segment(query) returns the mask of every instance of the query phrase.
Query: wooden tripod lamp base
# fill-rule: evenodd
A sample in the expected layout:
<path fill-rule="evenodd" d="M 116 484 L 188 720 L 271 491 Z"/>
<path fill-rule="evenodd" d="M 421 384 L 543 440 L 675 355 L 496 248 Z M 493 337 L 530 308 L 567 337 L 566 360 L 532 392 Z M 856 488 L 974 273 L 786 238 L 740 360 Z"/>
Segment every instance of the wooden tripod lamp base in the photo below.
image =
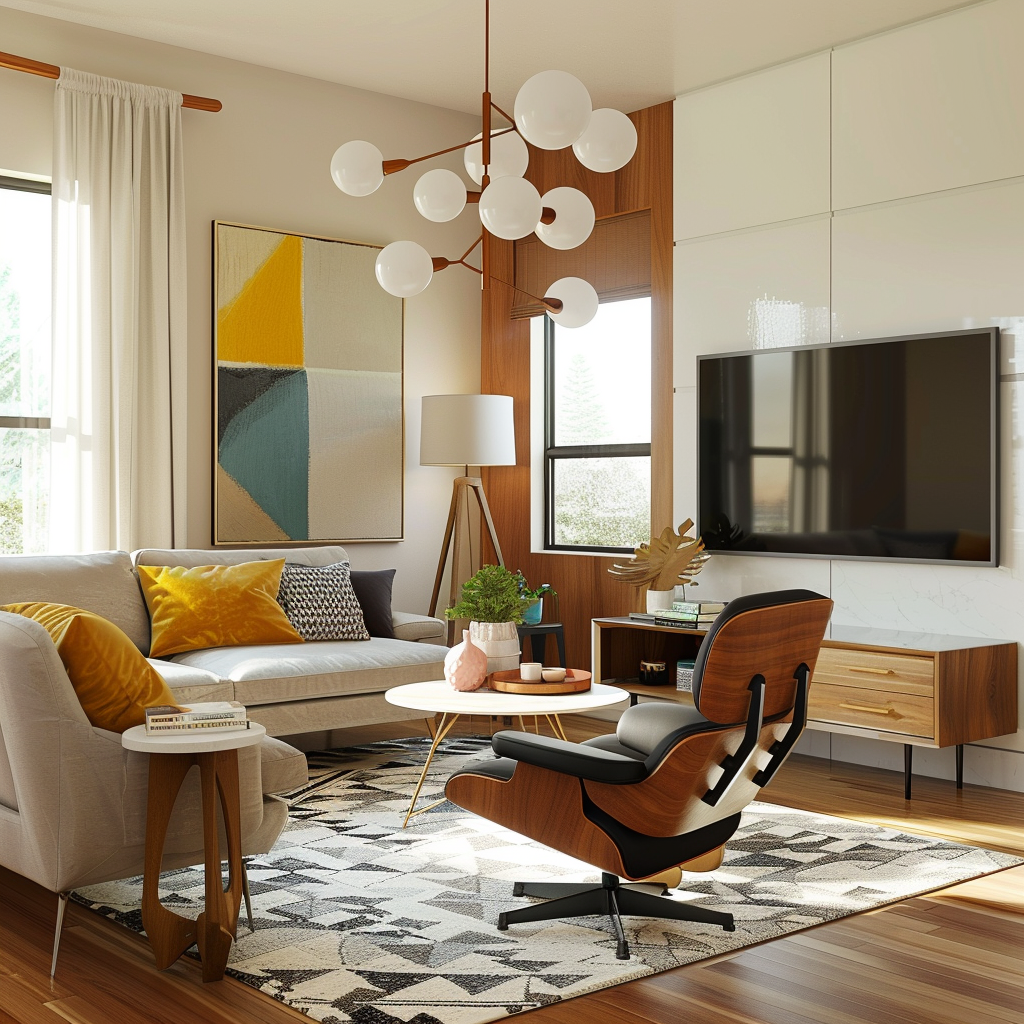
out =
<path fill-rule="evenodd" d="M 475 498 L 482 516 L 484 528 L 494 548 L 498 565 L 504 566 L 503 558 L 481 478 L 463 476 L 455 479 L 449 513 L 435 578 L 429 612 L 432 617 L 437 614 L 438 602 L 445 568 L 450 552 L 452 555 L 448 607 L 454 606 L 459 599 L 462 582 L 459 571 L 462 564 L 464 538 L 471 536 L 471 496 Z M 470 560 L 469 570 L 470 576 L 483 564 L 479 549 Z M 448 621 L 446 632 L 446 644 L 451 647 L 454 639 L 454 621 Z"/>

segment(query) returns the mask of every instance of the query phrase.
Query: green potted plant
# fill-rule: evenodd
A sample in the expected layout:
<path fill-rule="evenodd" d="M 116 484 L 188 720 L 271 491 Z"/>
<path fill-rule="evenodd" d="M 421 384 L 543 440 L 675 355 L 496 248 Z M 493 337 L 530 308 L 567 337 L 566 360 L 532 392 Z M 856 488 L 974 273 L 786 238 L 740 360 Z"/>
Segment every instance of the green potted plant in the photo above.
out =
<path fill-rule="evenodd" d="M 557 599 L 557 593 L 551 585 L 546 583 L 535 589 L 530 587 L 521 570 L 516 573 L 516 578 L 519 585 L 520 595 L 523 599 L 529 602 L 524 612 L 523 623 L 527 625 L 536 625 L 540 623 L 543 613 L 544 596 L 549 596 Z"/>
<path fill-rule="evenodd" d="M 470 637 L 474 645 L 481 648 L 488 656 L 488 673 L 516 668 L 519 663 L 520 649 L 516 625 L 522 623 L 526 609 L 533 601 L 521 595 L 518 577 L 503 566 L 485 565 L 463 584 L 459 602 L 445 612 L 447 619 L 470 619 Z"/>

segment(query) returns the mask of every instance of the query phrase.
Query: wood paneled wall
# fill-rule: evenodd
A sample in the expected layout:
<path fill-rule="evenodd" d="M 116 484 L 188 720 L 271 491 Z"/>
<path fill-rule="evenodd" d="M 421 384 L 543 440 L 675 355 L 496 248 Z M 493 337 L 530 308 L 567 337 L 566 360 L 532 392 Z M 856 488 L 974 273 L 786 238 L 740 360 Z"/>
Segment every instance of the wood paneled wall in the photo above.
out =
<path fill-rule="evenodd" d="M 532 585 L 548 582 L 558 591 L 570 667 L 590 667 L 590 620 L 597 616 L 627 613 L 632 591 L 606 574 L 614 557 L 563 553 L 534 553 L 531 549 L 530 386 L 530 321 L 511 321 L 513 291 L 505 285 L 495 284 L 482 292 L 482 346 L 481 391 L 514 396 L 517 465 L 484 469 L 485 486 L 507 567 L 522 570 Z M 561 184 L 580 188 L 592 199 L 598 218 L 644 209 L 651 210 L 652 348 L 652 530 L 657 534 L 672 521 L 672 286 L 672 103 L 668 102 L 630 114 L 638 133 L 638 150 L 629 165 L 614 174 L 598 174 L 581 167 L 571 150 L 552 152 L 530 148 L 530 166 L 526 176 L 542 193 Z M 489 238 L 489 256 L 492 275 L 505 281 L 514 281 L 514 243 Z"/>

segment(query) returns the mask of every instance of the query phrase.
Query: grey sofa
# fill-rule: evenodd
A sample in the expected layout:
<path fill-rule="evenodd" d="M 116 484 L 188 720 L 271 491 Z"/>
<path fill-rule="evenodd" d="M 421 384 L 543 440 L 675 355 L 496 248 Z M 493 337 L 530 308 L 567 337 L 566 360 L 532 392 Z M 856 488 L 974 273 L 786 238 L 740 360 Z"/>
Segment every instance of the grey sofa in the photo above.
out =
<path fill-rule="evenodd" d="M 179 701 L 237 700 L 246 705 L 251 719 L 264 725 L 271 736 L 306 737 L 293 742 L 306 749 L 330 744 L 330 730 L 409 719 L 409 712 L 388 704 L 382 695 L 388 687 L 443 677 L 444 624 L 435 618 L 394 611 L 393 626 L 397 639 L 372 638 L 368 641 L 325 641 L 309 643 L 215 648 L 151 660 Z M 236 550 L 181 549 L 99 553 L 69 556 L 0 556 L 0 605 L 26 601 L 51 601 L 81 607 L 114 621 L 147 656 L 150 643 L 149 617 L 134 568 L 138 564 L 192 567 L 279 558 L 306 565 L 327 565 L 349 558 L 343 547 L 331 546 L 278 549 Z"/>

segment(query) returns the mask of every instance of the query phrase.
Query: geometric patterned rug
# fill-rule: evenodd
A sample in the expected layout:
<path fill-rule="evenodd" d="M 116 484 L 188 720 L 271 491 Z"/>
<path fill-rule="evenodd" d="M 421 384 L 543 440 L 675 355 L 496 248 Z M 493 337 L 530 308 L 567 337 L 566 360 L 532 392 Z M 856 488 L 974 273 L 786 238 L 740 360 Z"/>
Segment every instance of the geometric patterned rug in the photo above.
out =
<path fill-rule="evenodd" d="M 289 824 L 271 853 L 248 862 L 256 931 L 250 934 L 242 919 L 227 973 L 326 1024 L 480 1024 L 756 943 L 1021 863 L 1021 858 L 871 825 L 762 803 L 750 804 L 717 872 L 687 875 L 667 898 L 728 910 L 736 916 L 736 932 L 728 933 L 715 926 L 641 918 L 623 918 L 632 959 L 618 962 L 609 922 L 601 918 L 514 925 L 504 933 L 495 928 L 498 913 L 532 901 L 511 895 L 514 880 L 599 881 L 596 870 L 446 803 L 400 827 L 428 742 L 412 739 L 310 755 L 310 784 L 290 795 Z M 75 894 L 79 903 L 141 932 L 141 878 L 86 887 Z M 487 740 L 461 739 L 444 743 L 421 794 L 423 804 L 440 797 L 446 778 L 470 759 L 492 757 Z M 202 868 L 165 873 L 161 889 L 164 901 L 192 917 L 203 908 Z"/>

